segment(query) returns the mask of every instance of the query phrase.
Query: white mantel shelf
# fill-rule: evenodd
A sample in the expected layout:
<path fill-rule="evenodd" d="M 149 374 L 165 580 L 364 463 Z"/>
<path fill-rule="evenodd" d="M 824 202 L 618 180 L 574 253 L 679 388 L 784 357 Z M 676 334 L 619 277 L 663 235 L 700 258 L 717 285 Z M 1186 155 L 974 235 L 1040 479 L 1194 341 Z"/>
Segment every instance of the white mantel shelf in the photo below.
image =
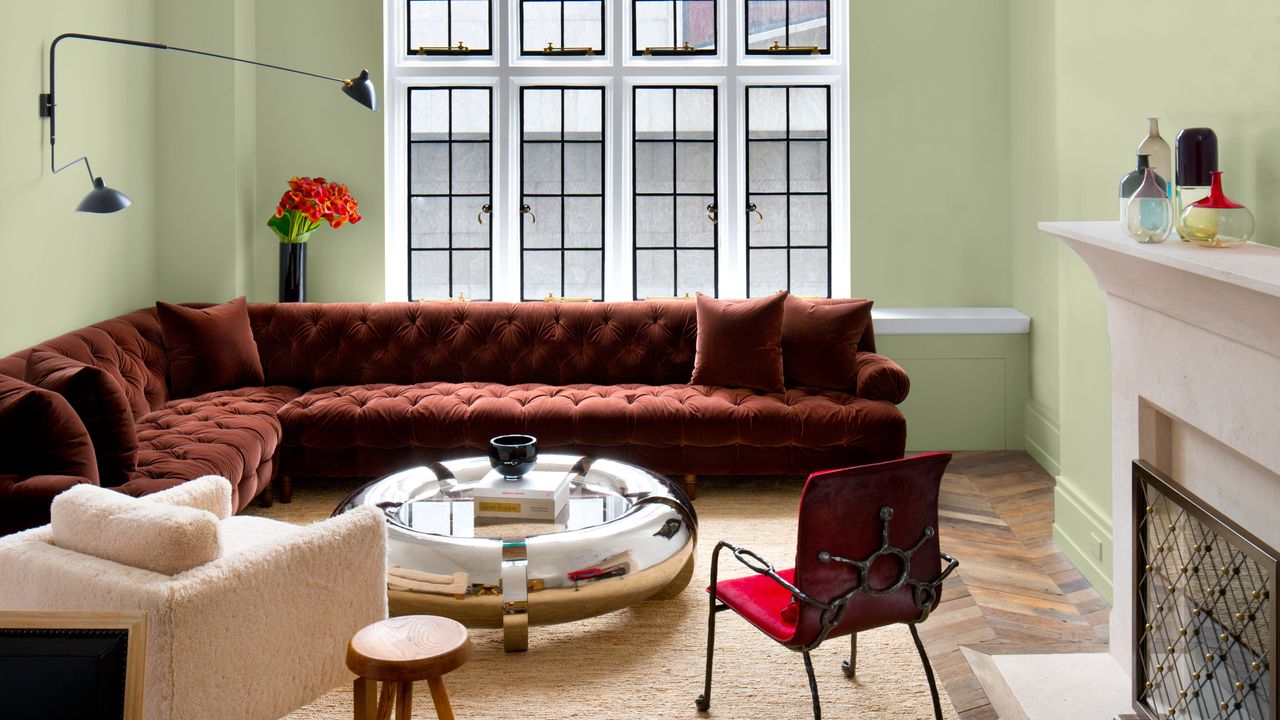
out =
<path fill-rule="evenodd" d="M 1252 243 L 1233 248 L 1207 248 L 1180 241 L 1176 236 L 1160 244 L 1140 244 L 1128 237 L 1116 221 L 1087 222 L 1042 222 L 1039 229 L 1062 240 L 1088 264 L 1103 291 L 1272 355 L 1280 357 L 1280 297 L 1280 248 Z"/>
<path fill-rule="evenodd" d="M 1141 244 L 1130 238 L 1116 221 L 1091 221 L 1087 222 L 1041 222 L 1038 226 L 1040 230 L 1059 237 L 1094 246 L 1101 249 L 1134 257 L 1221 282 L 1239 286 L 1280 298 L 1280 248 L 1250 242 L 1243 246 L 1232 248 L 1207 248 L 1181 241 L 1174 233 L 1167 242 L 1156 244 Z"/>

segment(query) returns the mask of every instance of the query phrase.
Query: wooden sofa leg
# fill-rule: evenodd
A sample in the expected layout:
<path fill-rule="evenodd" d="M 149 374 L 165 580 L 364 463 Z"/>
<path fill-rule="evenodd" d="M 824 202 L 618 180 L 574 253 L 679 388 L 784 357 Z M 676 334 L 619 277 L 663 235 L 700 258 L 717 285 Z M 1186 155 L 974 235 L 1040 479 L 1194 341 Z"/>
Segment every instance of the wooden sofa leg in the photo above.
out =
<path fill-rule="evenodd" d="M 697 478 L 696 474 L 684 474 L 684 489 L 690 500 L 695 500 L 697 497 L 697 493 L 696 482 Z"/>
<path fill-rule="evenodd" d="M 274 489 L 272 483 L 268 483 L 258 497 L 261 507 L 266 508 L 272 508 L 274 501 Z"/>
<path fill-rule="evenodd" d="M 291 476 L 285 475 L 281 475 L 281 502 L 285 504 L 291 503 L 292 499 L 292 487 Z"/>

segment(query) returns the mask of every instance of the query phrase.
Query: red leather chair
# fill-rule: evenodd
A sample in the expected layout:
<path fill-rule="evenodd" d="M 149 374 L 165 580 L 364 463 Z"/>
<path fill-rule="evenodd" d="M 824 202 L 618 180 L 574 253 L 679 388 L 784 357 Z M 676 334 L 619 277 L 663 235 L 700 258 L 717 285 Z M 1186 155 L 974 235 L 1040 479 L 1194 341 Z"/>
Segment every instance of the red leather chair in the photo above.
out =
<path fill-rule="evenodd" d="M 897 623 L 907 623 L 928 678 L 936 720 L 942 720 L 942 711 L 935 678 L 915 626 L 926 619 L 938 603 L 943 582 L 959 563 L 940 551 L 937 527 L 939 486 L 951 454 L 933 453 L 900 460 L 812 474 L 801 495 L 795 568 L 778 571 L 757 553 L 724 541 L 717 544 L 712 559 L 705 688 L 696 705 L 701 712 L 710 708 L 716 613 L 730 608 L 779 644 L 803 654 L 816 720 L 822 715 L 810 652 L 827 639 L 847 635 L 851 637 L 851 655 L 842 667 L 847 678 L 856 673 L 857 632 Z M 724 548 L 756 574 L 733 580 L 717 581 L 719 553 Z"/>

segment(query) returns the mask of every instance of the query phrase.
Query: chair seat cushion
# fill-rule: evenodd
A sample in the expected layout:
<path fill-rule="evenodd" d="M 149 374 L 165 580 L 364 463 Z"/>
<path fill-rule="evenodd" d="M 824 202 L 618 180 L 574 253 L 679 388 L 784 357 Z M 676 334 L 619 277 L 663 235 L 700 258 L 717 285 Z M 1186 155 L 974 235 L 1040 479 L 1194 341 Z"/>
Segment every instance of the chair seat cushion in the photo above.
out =
<path fill-rule="evenodd" d="M 794 599 L 790 592 L 765 575 L 754 574 L 746 577 L 718 582 L 717 587 L 717 598 L 774 640 L 786 645 L 795 635 L 797 614 L 787 610 Z M 794 569 L 777 571 L 782 579 L 794 584 Z"/>
<path fill-rule="evenodd" d="M 275 414 L 285 404 L 299 395 L 297 390 L 282 385 L 221 391 L 168 403 L 162 408 L 143 417 L 138 424 L 139 449 L 137 470 L 131 480 L 119 489 L 129 495 L 147 495 L 205 475 L 218 475 L 230 479 L 235 493 L 235 508 L 243 508 L 257 492 L 257 474 L 259 467 L 271 462 L 281 439 L 281 428 Z"/>
<path fill-rule="evenodd" d="M 505 433 L 529 433 L 538 437 L 541 448 L 576 445 L 615 446 L 621 440 L 631 445 L 660 448 L 733 446 L 824 448 L 849 446 L 863 447 L 896 442 L 902 416 L 892 405 L 861 399 L 847 393 L 801 388 L 766 394 L 741 389 L 699 385 L 510 385 L 477 383 L 378 384 L 322 388 L 306 393 L 281 409 L 279 416 L 289 445 L 330 450 L 357 447 L 391 449 L 407 447 L 428 448 L 487 447 L 488 438 Z"/>

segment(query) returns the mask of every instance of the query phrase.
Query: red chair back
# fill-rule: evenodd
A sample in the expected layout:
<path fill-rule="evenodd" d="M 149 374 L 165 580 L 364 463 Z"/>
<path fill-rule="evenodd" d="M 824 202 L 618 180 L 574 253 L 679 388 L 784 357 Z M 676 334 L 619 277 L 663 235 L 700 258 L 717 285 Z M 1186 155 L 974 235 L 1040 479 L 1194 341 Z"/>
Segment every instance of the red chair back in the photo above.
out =
<path fill-rule="evenodd" d="M 820 602 L 829 603 L 863 583 L 859 569 L 839 561 L 820 561 L 820 552 L 857 561 L 865 561 L 884 546 L 882 508 L 889 508 L 888 539 L 890 546 L 906 552 L 917 548 L 910 556 L 908 577 L 926 584 L 935 580 L 942 572 L 938 536 L 938 497 L 942 476 L 952 456 L 948 453 L 933 453 L 900 460 L 812 474 L 806 484 L 800 501 L 795 583 L 798 589 Z M 884 595 L 864 591 L 853 595 L 842 619 L 826 637 L 835 637 L 895 623 L 916 621 L 922 618 L 910 583 Z M 882 590 L 892 587 L 903 577 L 902 561 L 894 555 L 884 555 L 872 562 L 868 574 L 869 589 Z M 823 610 L 799 602 L 796 634 L 788 645 L 807 646 L 821 635 Z"/>

